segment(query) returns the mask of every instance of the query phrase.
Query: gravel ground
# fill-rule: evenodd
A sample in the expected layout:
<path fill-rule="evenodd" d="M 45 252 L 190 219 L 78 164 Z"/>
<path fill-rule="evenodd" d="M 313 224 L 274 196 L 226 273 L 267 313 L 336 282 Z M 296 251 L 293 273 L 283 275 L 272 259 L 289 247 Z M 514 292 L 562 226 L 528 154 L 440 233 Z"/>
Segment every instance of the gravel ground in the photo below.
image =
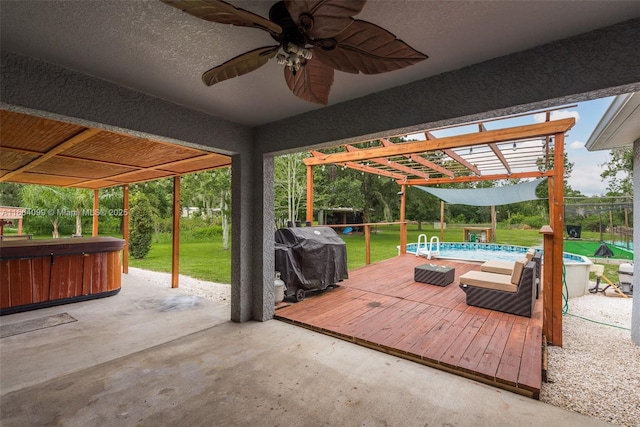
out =
<path fill-rule="evenodd" d="M 219 302 L 230 306 L 231 287 L 227 284 L 221 284 L 205 281 L 182 275 L 179 275 L 179 289 L 187 293 L 201 297 L 205 299 Z M 145 281 L 152 285 L 160 287 L 171 287 L 171 275 L 167 273 L 156 272 L 137 268 L 129 268 L 129 275 L 139 280 Z"/>
<path fill-rule="evenodd" d="M 602 295 L 601 293 L 568 299 L 569 313 L 563 317 L 563 348 L 548 347 L 548 383 L 543 383 L 541 395 L 542 401 L 615 424 L 625 426 L 640 426 L 640 347 L 633 344 L 630 338 L 632 299 Z"/>
<path fill-rule="evenodd" d="M 563 348 L 548 347 L 548 382 L 542 385 L 541 401 L 621 426 L 640 427 L 640 348 L 631 342 L 630 335 L 632 300 L 618 297 L 609 297 L 602 294 L 591 294 L 569 300 L 569 312 L 563 319 Z M 181 275 L 178 288 L 187 293 L 230 306 L 230 285 L 208 282 Z M 170 286 L 171 280 L 170 274 L 130 268 L 128 273 L 139 280 L 147 281 L 155 286 Z"/>

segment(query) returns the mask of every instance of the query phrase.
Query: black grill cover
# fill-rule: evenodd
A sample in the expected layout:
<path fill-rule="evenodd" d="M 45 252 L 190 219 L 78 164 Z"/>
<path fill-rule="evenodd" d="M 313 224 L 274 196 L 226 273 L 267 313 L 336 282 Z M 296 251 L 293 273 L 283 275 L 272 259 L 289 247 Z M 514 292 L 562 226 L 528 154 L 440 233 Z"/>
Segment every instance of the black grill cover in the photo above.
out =
<path fill-rule="evenodd" d="M 348 278 L 346 247 L 345 243 L 331 227 L 295 227 L 278 229 L 275 233 L 275 265 L 287 287 L 300 288 L 307 290 L 320 290 Z"/>
<path fill-rule="evenodd" d="M 568 236 L 571 238 L 575 238 L 577 239 L 581 238 L 581 226 L 579 225 L 567 225 L 566 227 Z"/>

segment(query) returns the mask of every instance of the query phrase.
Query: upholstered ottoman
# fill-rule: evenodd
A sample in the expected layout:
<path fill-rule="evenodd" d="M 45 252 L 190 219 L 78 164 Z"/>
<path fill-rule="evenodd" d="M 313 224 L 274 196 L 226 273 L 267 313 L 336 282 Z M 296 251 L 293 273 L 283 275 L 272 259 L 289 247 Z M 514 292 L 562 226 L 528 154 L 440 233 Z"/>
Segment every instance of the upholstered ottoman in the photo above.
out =
<path fill-rule="evenodd" d="M 414 268 L 414 280 L 417 282 L 426 283 L 439 286 L 446 286 L 454 281 L 455 275 L 455 268 L 433 264 L 424 264 Z"/>

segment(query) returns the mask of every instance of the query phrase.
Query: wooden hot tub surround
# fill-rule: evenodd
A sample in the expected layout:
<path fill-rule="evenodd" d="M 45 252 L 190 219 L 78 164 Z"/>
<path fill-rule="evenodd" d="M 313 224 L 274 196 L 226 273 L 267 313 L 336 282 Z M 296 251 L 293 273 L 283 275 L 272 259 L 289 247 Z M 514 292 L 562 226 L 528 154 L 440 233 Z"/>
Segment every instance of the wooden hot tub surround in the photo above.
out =
<path fill-rule="evenodd" d="M 114 295 L 119 292 L 121 285 L 121 271 L 120 252 L 126 244 L 124 240 L 110 237 L 8 241 L 0 241 L 0 315 Z"/>

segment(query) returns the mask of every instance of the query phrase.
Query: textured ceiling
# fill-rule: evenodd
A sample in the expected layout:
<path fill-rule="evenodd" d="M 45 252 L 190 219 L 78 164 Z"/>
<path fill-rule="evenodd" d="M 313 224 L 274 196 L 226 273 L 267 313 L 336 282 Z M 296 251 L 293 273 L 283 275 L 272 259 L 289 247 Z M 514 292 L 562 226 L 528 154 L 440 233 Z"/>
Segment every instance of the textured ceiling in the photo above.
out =
<path fill-rule="evenodd" d="M 271 61 L 257 71 L 207 88 L 199 78 L 204 71 L 248 50 L 274 43 L 264 31 L 212 23 L 192 17 L 158 1 L 4 1 L 0 2 L 0 48 L 53 63 L 241 124 L 257 125 L 271 122 L 323 107 L 297 99 L 289 91 L 284 80 L 282 67 Z M 575 1 L 380 1 L 368 1 L 359 18 L 381 25 L 430 58 L 422 63 L 397 71 L 373 76 L 355 75 L 337 72 L 329 100 L 331 105 L 435 75 L 627 20 L 640 15 L 637 2 Z M 234 5 L 264 16 L 272 3 L 263 1 L 233 1 Z"/>

